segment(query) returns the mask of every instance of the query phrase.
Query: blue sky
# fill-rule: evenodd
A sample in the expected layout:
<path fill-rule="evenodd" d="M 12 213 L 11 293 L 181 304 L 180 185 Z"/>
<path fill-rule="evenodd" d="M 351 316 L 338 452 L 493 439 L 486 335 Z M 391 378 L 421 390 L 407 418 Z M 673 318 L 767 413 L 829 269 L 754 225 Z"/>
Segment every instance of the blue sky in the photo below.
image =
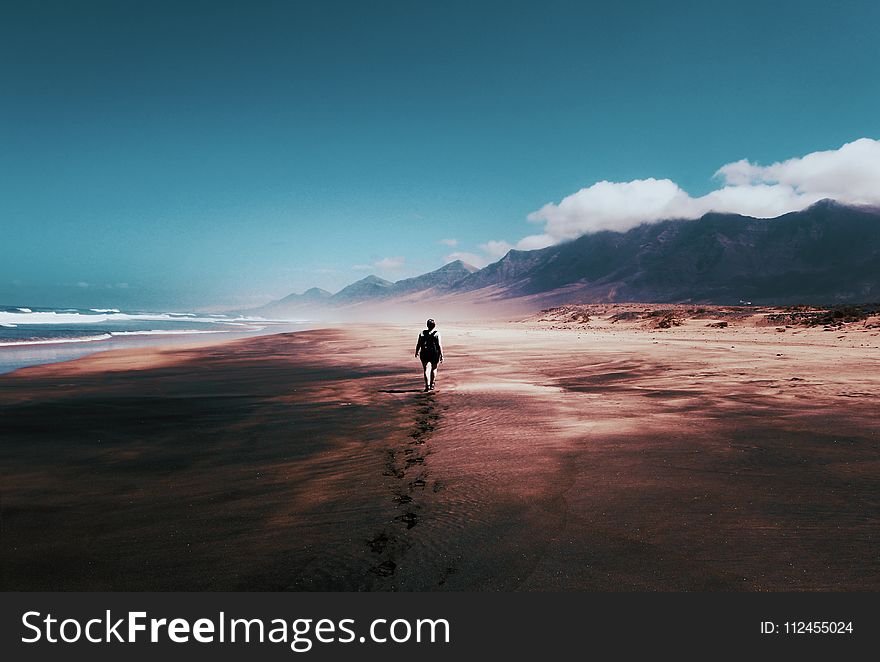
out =
<path fill-rule="evenodd" d="M 691 196 L 703 196 L 717 188 L 716 170 L 741 159 L 764 165 L 880 135 L 880 2 L 452 2 L 4 2 L 0 17 L 0 304 L 191 308 L 250 305 L 315 285 L 334 290 L 373 271 L 392 280 L 437 268 L 454 252 L 488 255 L 480 246 L 492 240 L 515 243 L 557 222 L 563 233 L 582 231 L 558 215 L 528 222 L 528 215 L 601 180 L 669 179 Z"/>

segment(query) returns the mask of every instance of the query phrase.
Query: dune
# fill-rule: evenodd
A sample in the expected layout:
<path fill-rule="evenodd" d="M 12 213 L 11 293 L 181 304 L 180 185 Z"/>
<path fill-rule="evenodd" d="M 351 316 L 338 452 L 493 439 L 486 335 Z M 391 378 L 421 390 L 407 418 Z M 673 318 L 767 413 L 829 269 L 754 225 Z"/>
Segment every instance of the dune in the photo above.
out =
<path fill-rule="evenodd" d="M 434 394 L 420 393 L 419 363 L 411 355 L 418 329 L 394 325 L 357 325 L 198 346 L 106 352 L 63 364 L 33 367 L 0 377 L 0 463 L 4 475 L 0 551 L 3 590 L 627 590 L 842 591 L 879 589 L 880 444 L 875 416 L 880 402 L 880 328 L 866 320 L 819 326 L 778 323 L 775 311 L 610 305 L 553 309 L 520 322 L 441 325 L 446 355 Z"/>

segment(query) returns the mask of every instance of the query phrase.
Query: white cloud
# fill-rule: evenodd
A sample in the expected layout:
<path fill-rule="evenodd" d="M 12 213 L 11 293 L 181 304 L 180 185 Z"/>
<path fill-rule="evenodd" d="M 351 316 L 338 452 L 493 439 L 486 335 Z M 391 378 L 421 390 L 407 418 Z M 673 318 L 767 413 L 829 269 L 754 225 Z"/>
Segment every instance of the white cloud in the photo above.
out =
<path fill-rule="evenodd" d="M 399 256 L 393 257 L 386 257 L 374 263 L 375 268 L 382 270 L 395 270 L 403 267 L 406 261 L 405 257 Z"/>
<path fill-rule="evenodd" d="M 604 230 L 626 230 L 645 222 L 690 215 L 690 197 L 671 180 L 651 179 L 626 182 L 601 181 L 564 198 L 559 204 L 550 203 L 527 216 L 531 222 L 545 222 L 544 234 L 556 241 L 572 239 L 586 233 Z"/>
<path fill-rule="evenodd" d="M 524 238 L 517 242 L 516 249 L 525 251 L 541 249 L 553 245 L 558 242 L 554 238 L 547 234 L 540 234 L 538 235 L 531 235 Z"/>
<path fill-rule="evenodd" d="M 514 247 L 504 240 L 493 240 L 479 246 L 489 258 L 496 260 L 502 257 Z"/>
<path fill-rule="evenodd" d="M 91 283 L 84 281 L 80 281 L 76 282 L 60 283 L 58 284 L 67 287 L 75 287 L 81 289 L 87 289 L 91 288 L 102 289 L 129 289 L 130 287 L 129 283 L 125 282 L 113 283 L 106 283 L 102 284 L 98 283 Z"/>
<path fill-rule="evenodd" d="M 388 271 L 400 269 L 405 265 L 406 261 L 405 257 L 401 256 L 395 256 L 391 257 L 387 257 L 376 261 L 370 264 L 358 264 L 352 265 L 351 269 L 358 271 L 366 271 L 375 270 Z"/>
<path fill-rule="evenodd" d="M 834 150 L 815 152 L 764 167 L 744 160 L 723 165 L 714 175 L 722 181 L 722 186 L 706 195 L 694 198 L 669 179 L 646 179 L 623 182 L 601 181 L 580 190 L 557 203 L 550 203 L 529 215 L 529 221 L 545 224 L 543 234 L 525 237 L 516 246 L 525 250 L 541 247 L 601 230 L 625 231 L 640 224 L 673 218 L 697 218 L 710 211 L 735 213 L 767 218 L 802 209 L 824 198 L 831 198 L 843 203 L 880 205 L 880 141 L 862 138 Z"/>
<path fill-rule="evenodd" d="M 441 239 L 439 243 L 446 246 L 451 247 L 456 247 L 459 243 L 457 239 L 453 238 L 449 238 L 447 239 Z"/>
<path fill-rule="evenodd" d="M 737 186 L 760 184 L 772 184 L 789 187 L 802 194 L 823 195 L 840 201 L 855 204 L 876 204 L 880 199 L 880 141 L 864 138 L 843 145 L 840 149 L 811 153 L 801 158 L 795 158 L 763 168 L 743 160 L 723 166 L 716 174 L 724 179 L 728 185 Z"/>

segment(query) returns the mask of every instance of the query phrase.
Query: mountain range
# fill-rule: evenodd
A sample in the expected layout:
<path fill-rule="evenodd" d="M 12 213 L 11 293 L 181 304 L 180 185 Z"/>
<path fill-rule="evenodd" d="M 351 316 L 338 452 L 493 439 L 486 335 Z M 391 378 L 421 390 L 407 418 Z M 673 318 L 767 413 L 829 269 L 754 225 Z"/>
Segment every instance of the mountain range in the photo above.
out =
<path fill-rule="evenodd" d="M 499 260 L 481 269 L 457 260 L 426 274 L 393 282 L 371 275 L 333 294 L 316 288 L 288 296 L 257 310 L 264 315 L 293 316 L 372 311 L 409 306 L 491 308 L 526 311 L 563 303 L 627 302 L 737 304 L 745 301 L 757 304 L 824 304 L 880 301 L 880 208 L 846 206 L 827 199 L 806 209 L 767 220 L 733 214 L 709 213 L 696 220 L 673 219 L 642 225 L 625 232 L 602 231 L 539 250 L 526 251 L 512 250 Z"/>

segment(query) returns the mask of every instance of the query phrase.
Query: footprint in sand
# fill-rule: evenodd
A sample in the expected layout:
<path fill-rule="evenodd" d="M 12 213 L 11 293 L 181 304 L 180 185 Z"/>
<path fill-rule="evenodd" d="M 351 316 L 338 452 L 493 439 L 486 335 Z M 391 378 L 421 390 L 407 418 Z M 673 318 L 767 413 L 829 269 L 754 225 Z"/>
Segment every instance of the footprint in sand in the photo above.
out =
<path fill-rule="evenodd" d="M 404 514 L 396 517 L 395 516 L 395 521 L 399 521 L 405 523 L 408 530 L 413 528 L 419 523 L 419 518 L 417 514 L 413 512 L 408 512 Z"/>
<path fill-rule="evenodd" d="M 427 483 L 424 478 L 420 477 L 410 482 L 410 489 L 414 489 L 418 488 L 423 489 L 426 487 Z"/>
<path fill-rule="evenodd" d="M 381 577 L 388 577 L 392 576 L 395 572 L 396 568 L 396 563 L 390 560 L 386 560 L 377 566 L 371 569 L 371 572 Z"/>
<path fill-rule="evenodd" d="M 402 479 L 404 475 L 404 469 L 401 469 L 396 466 L 396 456 L 397 452 L 394 450 L 389 450 L 387 453 L 387 457 L 384 470 L 382 476 L 392 476 L 399 479 Z"/>
<path fill-rule="evenodd" d="M 443 586 L 446 582 L 450 575 L 454 574 L 457 570 L 453 567 L 447 567 L 441 574 L 440 578 L 438 582 L 438 586 Z"/>
<path fill-rule="evenodd" d="M 382 554 L 388 546 L 390 542 L 390 538 L 383 532 L 368 542 L 371 552 L 378 554 Z"/>

